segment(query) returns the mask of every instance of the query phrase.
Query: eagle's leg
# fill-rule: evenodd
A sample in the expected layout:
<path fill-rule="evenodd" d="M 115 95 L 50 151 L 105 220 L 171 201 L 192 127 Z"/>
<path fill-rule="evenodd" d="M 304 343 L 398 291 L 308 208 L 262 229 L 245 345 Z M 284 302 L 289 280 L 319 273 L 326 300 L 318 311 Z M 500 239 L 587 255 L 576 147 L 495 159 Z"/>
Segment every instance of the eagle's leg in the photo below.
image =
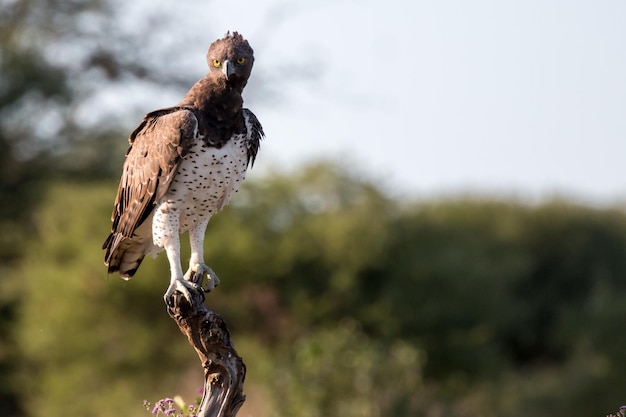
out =
<path fill-rule="evenodd" d="M 168 305 L 175 291 L 179 291 L 192 304 L 192 299 L 190 291 L 202 291 L 202 286 L 184 279 L 180 258 L 179 218 L 175 209 L 169 209 L 165 205 L 158 208 L 153 219 L 153 236 L 155 243 L 164 248 L 166 252 L 170 267 L 171 276 L 169 285 L 163 298 Z M 154 229 L 160 229 L 158 233 L 154 233 Z"/>
<path fill-rule="evenodd" d="M 202 285 L 205 273 L 207 277 L 207 286 L 205 291 L 208 292 L 215 288 L 220 283 L 219 279 L 213 270 L 204 263 L 203 249 L 206 228 L 209 220 L 208 218 L 201 221 L 190 229 L 189 233 L 191 250 L 191 255 L 189 265 L 189 269 L 185 275 L 185 280 L 194 282 L 200 285 Z"/>
<path fill-rule="evenodd" d="M 170 284 L 164 295 L 164 299 L 167 305 L 169 300 L 170 300 L 175 291 L 181 292 L 186 299 L 192 304 L 192 299 L 190 291 L 202 291 L 202 287 L 194 282 L 185 280 L 184 278 L 180 261 L 180 251 L 179 236 L 177 232 L 170 238 L 166 239 L 165 248 L 170 266 L 171 275 Z"/>

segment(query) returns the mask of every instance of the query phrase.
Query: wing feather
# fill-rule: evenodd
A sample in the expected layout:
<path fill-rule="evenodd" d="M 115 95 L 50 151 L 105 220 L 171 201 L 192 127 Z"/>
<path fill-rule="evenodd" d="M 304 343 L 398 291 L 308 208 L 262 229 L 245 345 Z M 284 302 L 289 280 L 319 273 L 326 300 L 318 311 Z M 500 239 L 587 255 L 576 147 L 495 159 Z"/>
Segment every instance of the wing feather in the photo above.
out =
<path fill-rule="evenodd" d="M 265 135 L 262 126 L 252 111 L 246 108 L 242 110 L 247 131 L 247 140 L 246 144 L 247 148 L 248 163 L 250 167 L 253 167 L 256 156 L 260 147 L 260 143 Z"/>
<path fill-rule="evenodd" d="M 111 233 L 102 247 L 107 250 L 104 263 L 108 264 L 116 248 L 123 238 L 132 238 L 135 231 L 151 214 L 157 201 L 165 195 L 182 160 L 186 155 L 198 131 L 198 121 L 191 108 L 175 107 L 149 113 L 129 138 L 130 146 L 127 152 L 112 215 L 112 226 Z"/>

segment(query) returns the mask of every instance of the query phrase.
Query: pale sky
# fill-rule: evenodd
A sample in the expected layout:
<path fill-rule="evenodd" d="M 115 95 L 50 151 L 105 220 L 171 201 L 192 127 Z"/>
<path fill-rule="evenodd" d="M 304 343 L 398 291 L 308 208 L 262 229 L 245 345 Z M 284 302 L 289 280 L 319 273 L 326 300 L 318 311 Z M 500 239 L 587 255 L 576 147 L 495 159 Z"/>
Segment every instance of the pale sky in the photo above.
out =
<path fill-rule="evenodd" d="M 183 2 L 162 0 L 149 5 L 185 20 L 183 33 L 163 38 L 188 40 L 181 53 L 200 78 L 206 71 L 204 56 L 209 43 L 229 30 L 241 31 L 255 50 L 255 67 L 248 88 L 262 91 L 263 76 L 279 81 L 281 100 L 276 103 L 253 94 L 246 102 L 263 124 L 267 135 L 252 175 L 274 168 L 295 168 L 312 159 L 336 159 L 381 182 L 392 192 L 416 196 L 476 193 L 541 198 L 559 194 L 594 203 L 612 203 L 626 199 L 626 0 L 601 0 L 381 1 L 282 1 L 268 2 L 239 0 L 196 2 L 184 7 Z M 294 77 L 285 66 L 290 63 L 302 65 L 317 78 L 311 82 L 286 81 Z"/>

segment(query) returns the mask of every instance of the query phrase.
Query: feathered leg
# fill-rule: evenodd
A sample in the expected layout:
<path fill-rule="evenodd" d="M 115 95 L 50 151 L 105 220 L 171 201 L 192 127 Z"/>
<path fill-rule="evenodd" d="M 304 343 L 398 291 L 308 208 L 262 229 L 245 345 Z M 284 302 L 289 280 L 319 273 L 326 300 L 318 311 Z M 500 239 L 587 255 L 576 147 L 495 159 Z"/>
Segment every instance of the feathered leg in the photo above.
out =
<path fill-rule="evenodd" d="M 207 287 L 204 291 L 208 292 L 215 288 L 220 283 L 219 279 L 212 269 L 204 263 L 203 251 L 205 233 L 209 220 L 210 219 L 204 219 L 196 224 L 189 232 L 191 251 L 191 255 L 189 265 L 189 269 L 185 275 L 185 280 L 194 282 L 202 285 L 203 280 L 205 273 L 207 276 Z"/>
<path fill-rule="evenodd" d="M 153 239 L 156 235 L 161 237 L 153 240 L 155 244 L 165 249 L 169 263 L 171 275 L 170 284 L 164 295 L 164 299 L 167 305 L 175 291 L 181 292 L 186 299 L 192 304 L 192 300 L 190 290 L 198 291 L 202 291 L 202 286 L 192 281 L 188 281 L 184 279 L 180 258 L 179 216 L 177 210 L 171 208 L 164 205 L 158 208 L 153 219 Z M 158 228 L 158 233 L 154 232 Z"/>

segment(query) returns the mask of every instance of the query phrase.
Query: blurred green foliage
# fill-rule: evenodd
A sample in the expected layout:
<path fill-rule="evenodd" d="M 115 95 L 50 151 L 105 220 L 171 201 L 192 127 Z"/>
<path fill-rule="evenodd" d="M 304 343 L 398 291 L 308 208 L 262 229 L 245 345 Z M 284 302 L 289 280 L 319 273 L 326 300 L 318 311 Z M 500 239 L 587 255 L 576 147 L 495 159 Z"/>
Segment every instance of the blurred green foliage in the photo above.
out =
<path fill-rule="evenodd" d="M 531 206 L 520 201 L 463 198 L 437 201 L 405 201 L 385 195 L 375 183 L 363 180 L 333 164 L 317 164 L 290 174 L 252 175 L 231 205 L 209 223 L 205 258 L 223 281 L 206 302 L 225 318 L 249 370 L 244 390 L 250 395 L 240 414 L 262 417 L 375 416 L 600 416 L 625 402 L 623 371 L 626 367 L 626 234 L 626 213 L 623 208 L 591 208 L 560 200 Z M 180 394 L 190 401 L 203 381 L 196 355 L 166 313 L 161 297 L 169 281 L 165 256 L 145 261 L 135 278 L 128 282 L 105 274 L 100 246 L 110 227 L 110 214 L 127 134 L 133 126 L 83 125 L 79 119 L 78 105 L 89 98 L 89 78 L 97 88 L 132 77 L 163 85 L 169 75 L 143 67 L 133 55 L 137 41 L 118 31 L 107 32 L 105 45 L 97 28 L 110 28 L 111 3 L 103 0 L 63 1 L 26 0 L 0 3 L 0 233 L 0 415 L 12 417 L 147 416 L 142 402 Z M 64 44 L 75 46 L 76 59 L 66 59 L 55 53 Z"/>
<path fill-rule="evenodd" d="M 212 220 L 207 237 L 206 256 L 223 283 L 206 301 L 226 319 L 249 369 L 247 389 L 261 394 L 262 404 L 241 413 L 274 416 L 310 416 L 333 415 L 368 416 L 449 415 L 453 416 L 598 415 L 623 400 L 622 371 L 626 365 L 626 336 L 620 329 L 626 314 L 626 214 L 619 210 L 586 208 L 558 201 L 533 207 L 512 201 L 457 200 L 408 204 L 386 197 L 373 186 L 338 170 L 335 165 L 315 165 L 296 175 L 278 175 L 247 183 L 233 205 Z M 19 318 L 13 322 L 20 373 L 10 382 L 19 386 L 20 400 L 29 416 L 99 415 L 143 415 L 142 402 L 178 393 L 191 397 L 202 381 L 198 360 L 165 312 L 161 296 L 167 285 L 167 264 L 164 257 L 147 261 L 129 283 L 104 273 L 99 246 L 108 229 L 114 182 L 84 184 L 63 182 L 48 188 L 23 259 L 4 284 L 3 296 L 20 300 Z"/>

